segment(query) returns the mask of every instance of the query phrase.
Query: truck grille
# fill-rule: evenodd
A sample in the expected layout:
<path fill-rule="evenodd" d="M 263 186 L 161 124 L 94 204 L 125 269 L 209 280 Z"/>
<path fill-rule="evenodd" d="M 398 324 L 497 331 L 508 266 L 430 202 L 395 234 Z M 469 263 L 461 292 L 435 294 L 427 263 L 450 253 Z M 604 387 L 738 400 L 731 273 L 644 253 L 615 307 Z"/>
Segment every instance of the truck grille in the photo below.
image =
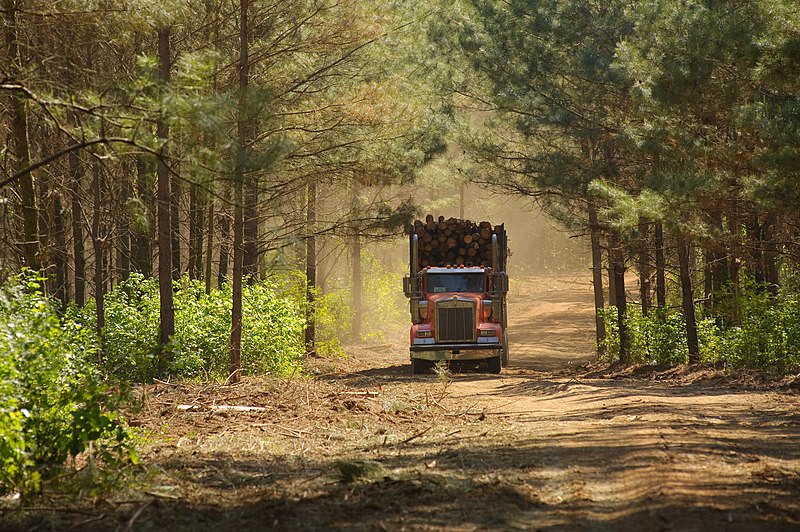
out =
<path fill-rule="evenodd" d="M 475 304 L 471 301 L 456 300 L 454 301 L 445 301 L 437 303 L 436 326 L 436 342 L 476 342 Z"/>

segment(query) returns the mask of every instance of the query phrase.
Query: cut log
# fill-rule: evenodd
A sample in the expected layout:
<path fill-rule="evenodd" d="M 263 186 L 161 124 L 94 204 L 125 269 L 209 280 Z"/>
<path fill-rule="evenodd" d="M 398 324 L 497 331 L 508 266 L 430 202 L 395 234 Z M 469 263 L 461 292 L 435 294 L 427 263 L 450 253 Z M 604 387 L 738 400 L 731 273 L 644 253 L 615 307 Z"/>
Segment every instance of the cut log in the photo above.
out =
<path fill-rule="evenodd" d="M 493 227 L 491 223 L 485 221 L 478 223 L 472 221 L 440 216 L 436 219 L 431 215 L 426 215 L 425 221 L 417 220 L 413 223 L 413 232 L 419 236 L 420 242 L 419 249 L 421 266 L 469 265 L 490 264 L 492 259 L 491 242 L 493 232 L 501 230 Z"/>

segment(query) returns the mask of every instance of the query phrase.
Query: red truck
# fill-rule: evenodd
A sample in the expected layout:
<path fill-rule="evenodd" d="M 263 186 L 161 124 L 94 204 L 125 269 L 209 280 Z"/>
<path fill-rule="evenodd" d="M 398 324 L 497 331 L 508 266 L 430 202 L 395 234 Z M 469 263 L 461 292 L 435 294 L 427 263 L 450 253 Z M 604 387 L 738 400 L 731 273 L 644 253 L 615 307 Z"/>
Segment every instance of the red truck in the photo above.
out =
<path fill-rule="evenodd" d="M 412 324 L 410 332 L 410 353 L 412 374 L 429 372 L 437 361 L 468 361 L 477 363 L 490 373 L 499 373 L 508 363 L 507 307 L 508 277 L 506 272 L 507 236 L 503 225 L 493 227 L 485 222 L 478 226 L 467 221 L 450 219 L 449 227 L 457 229 L 443 239 L 429 216 L 427 225 L 432 229 L 423 228 L 410 234 L 410 272 L 404 279 L 404 293 L 409 298 Z M 469 227 L 481 230 L 471 234 Z M 421 238 L 423 247 L 421 260 Z"/>

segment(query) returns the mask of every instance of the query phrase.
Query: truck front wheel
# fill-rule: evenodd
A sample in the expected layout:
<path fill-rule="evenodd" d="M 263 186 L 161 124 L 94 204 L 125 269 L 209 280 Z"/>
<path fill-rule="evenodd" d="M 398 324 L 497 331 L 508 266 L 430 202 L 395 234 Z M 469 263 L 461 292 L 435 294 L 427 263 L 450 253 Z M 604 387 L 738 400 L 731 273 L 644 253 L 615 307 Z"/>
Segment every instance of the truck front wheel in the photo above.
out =
<path fill-rule="evenodd" d="M 502 359 L 501 361 L 503 367 L 507 367 L 509 363 L 509 354 L 508 337 L 508 333 L 504 329 L 503 334 Z"/>
<path fill-rule="evenodd" d="M 499 374 L 501 371 L 501 357 L 494 357 L 487 360 L 487 368 L 489 373 L 495 374 Z"/>
<path fill-rule="evenodd" d="M 411 361 L 412 370 L 412 374 L 421 374 L 430 373 L 433 366 L 433 362 L 432 361 L 414 358 L 412 358 Z"/>

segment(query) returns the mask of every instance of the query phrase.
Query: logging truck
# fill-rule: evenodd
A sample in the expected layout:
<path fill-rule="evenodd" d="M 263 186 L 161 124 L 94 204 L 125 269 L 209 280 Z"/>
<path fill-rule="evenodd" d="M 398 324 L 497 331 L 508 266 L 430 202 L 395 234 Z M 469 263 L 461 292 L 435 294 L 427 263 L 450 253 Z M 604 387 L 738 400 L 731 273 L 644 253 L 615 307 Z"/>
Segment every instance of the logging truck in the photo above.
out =
<path fill-rule="evenodd" d="M 507 307 L 508 276 L 506 272 L 507 238 L 504 225 L 493 226 L 487 222 L 475 223 L 467 220 L 439 217 L 438 222 L 429 214 L 425 222 L 418 220 L 408 229 L 410 265 L 409 274 L 404 277 L 404 291 L 410 302 L 411 324 L 410 335 L 410 354 L 412 374 L 429 372 L 438 361 L 466 361 L 476 364 L 491 373 L 498 373 L 508 364 Z"/>

